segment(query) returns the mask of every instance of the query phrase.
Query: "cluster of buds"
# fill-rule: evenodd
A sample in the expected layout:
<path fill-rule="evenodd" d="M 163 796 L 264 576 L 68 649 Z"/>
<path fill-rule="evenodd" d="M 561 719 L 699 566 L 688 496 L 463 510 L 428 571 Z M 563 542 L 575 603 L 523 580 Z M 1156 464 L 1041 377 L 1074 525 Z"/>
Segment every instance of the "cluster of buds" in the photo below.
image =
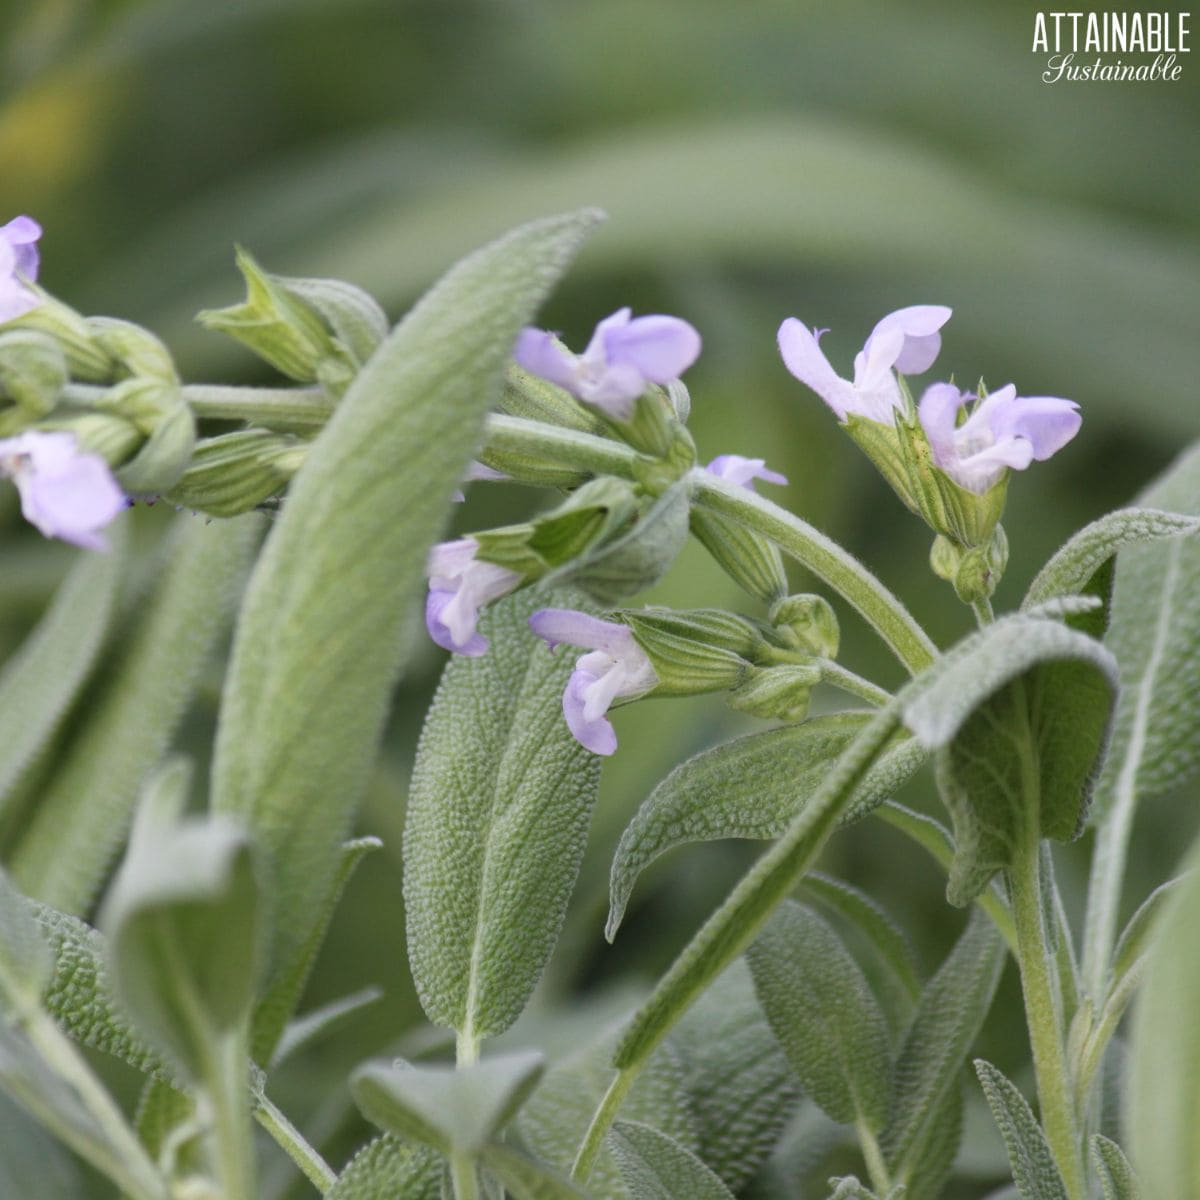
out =
<path fill-rule="evenodd" d="M 876 326 L 855 359 L 853 380 L 839 377 L 818 344 L 823 330 L 811 330 L 793 317 L 782 322 L 777 340 L 786 368 L 824 400 L 909 509 L 921 516 L 937 535 L 930 561 L 936 573 L 952 582 L 963 601 L 972 602 L 990 596 L 1006 563 L 1007 545 L 999 521 L 1004 509 L 1009 473 L 1050 457 L 1074 437 L 1082 421 L 1076 403 L 1056 397 L 1019 397 L 1012 383 L 989 394 L 982 386 L 971 394 L 950 383 L 932 383 L 915 405 L 903 377 L 927 372 L 941 351 L 940 331 L 952 312 L 943 306 L 913 306 L 888 314 Z"/>

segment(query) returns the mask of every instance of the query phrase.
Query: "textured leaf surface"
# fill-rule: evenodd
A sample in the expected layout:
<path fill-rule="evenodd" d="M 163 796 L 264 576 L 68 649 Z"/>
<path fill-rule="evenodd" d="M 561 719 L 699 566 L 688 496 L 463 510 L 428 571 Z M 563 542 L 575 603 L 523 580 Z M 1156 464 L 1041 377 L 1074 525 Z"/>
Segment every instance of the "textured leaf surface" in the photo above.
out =
<path fill-rule="evenodd" d="M 745 954 L 766 1016 L 803 1088 L 836 1122 L 861 1123 L 876 1134 L 887 1120 L 891 1085 L 891 1065 L 887 1023 L 863 974 L 830 925 L 812 911 L 792 901 L 784 901 Z"/>
<path fill-rule="evenodd" d="M 1105 1136 L 1097 1134 L 1092 1137 L 1090 1143 L 1092 1162 L 1102 1187 L 1103 1200 L 1140 1200 L 1140 1191 L 1136 1177 L 1126 1157 L 1118 1144 Z"/>
<path fill-rule="evenodd" d="M 309 1012 L 289 1023 L 280 1039 L 270 1065 L 273 1070 L 282 1063 L 321 1039 L 334 1029 L 356 1016 L 364 1009 L 378 1002 L 384 994 L 382 989 L 372 985 L 340 998 Z"/>
<path fill-rule="evenodd" d="M 913 1023 L 896 1064 L 891 1121 L 880 1141 L 894 1180 L 908 1184 L 914 1195 L 936 1195 L 943 1184 L 957 1149 L 957 1131 L 961 1118 L 961 1079 L 967 1054 L 987 1015 L 1005 958 L 1004 943 L 986 916 L 975 910 L 953 950 L 925 988 Z M 952 1127 L 954 1138 L 946 1136 Z"/>
<path fill-rule="evenodd" d="M 431 1020 L 478 1037 L 500 1033 L 519 1016 L 554 946 L 583 853 L 598 781 L 600 760 L 577 743 L 563 721 L 561 696 L 574 662 L 569 653 L 551 654 L 539 644 L 526 623 L 535 608 L 579 605 L 570 596 L 526 590 L 494 605 L 480 626 L 493 644 L 481 658 L 454 657 L 448 664 L 424 727 L 413 775 L 404 840 L 404 882 L 410 961 L 423 1006 Z"/>
<path fill-rule="evenodd" d="M 493 1138 L 521 1107 L 541 1078 L 545 1062 L 540 1054 L 528 1051 L 489 1058 L 467 1067 L 421 1067 L 400 1063 L 369 1063 L 354 1071 L 350 1088 L 361 1111 L 382 1130 L 421 1142 L 448 1155 L 455 1152 L 476 1153 Z"/>
<path fill-rule="evenodd" d="M 0 869 L 0 1019 L 9 1019 L 20 1025 L 22 1017 L 39 1006 L 40 998 L 54 970 L 50 950 L 33 915 L 29 901 L 14 888 L 7 875 Z"/>
<path fill-rule="evenodd" d="M 1042 1130 L 1025 1099 L 1012 1083 L 992 1065 L 981 1059 L 976 1059 L 975 1067 L 990 1108 L 1003 1136 L 1017 1189 L 1022 1200 L 1068 1200 L 1066 1189 Z"/>
<path fill-rule="evenodd" d="M 1134 1013 L 1128 1081 L 1127 1110 L 1131 1155 L 1147 1197 L 1200 1196 L 1200 1085 L 1200 973 L 1200 870 L 1196 870 L 1200 855 L 1194 850 L 1189 857 L 1191 870 L 1180 883 L 1158 923 Z"/>
<path fill-rule="evenodd" d="M 692 1200 L 733 1200 L 733 1194 L 715 1173 L 693 1154 L 665 1134 L 651 1126 L 631 1121 L 617 1121 L 606 1140 L 634 1200 L 674 1200 L 683 1195 Z"/>
<path fill-rule="evenodd" d="M 482 1157 L 486 1166 L 516 1200 L 585 1200 L 589 1194 L 572 1183 L 565 1173 L 557 1171 L 505 1145 L 497 1143 L 486 1148 Z"/>
<path fill-rule="evenodd" d="M 946 893 L 953 904 L 966 904 L 977 896 L 997 870 L 1007 866 L 1027 824 L 1033 823 L 1043 836 L 1067 841 L 1078 833 L 1087 806 L 1096 762 L 1105 742 L 1116 686 L 1116 666 L 1108 652 L 1096 641 L 1051 619 L 1027 615 L 1005 617 L 961 642 L 906 693 L 902 718 L 921 743 L 934 753 L 939 790 L 953 820 L 956 850 Z"/>
<path fill-rule="evenodd" d="M 548 1071 L 539 1089 L 517 1117 L 516 1128 L 521 1140 L 538 1158 L 569 1171 L 596 1107 L 613 1079 L 610 1063 L 613 1037 L 606 1038 Z M 695 1153 L 698 1148 L 697 1128 L 684 1087 L 684 1070 L 678 1054 L 669 1043 L 658 1052 L 638 1078 L 621 1107 L 621 1117 L 652 1125 Z M 629 1200 L 630 1194 L 608 1149 L 602 1147 L 587 1183 L 588 1193 L 608 1200 Z"/>
<path fill-rule="evenodd" d="M 678 1054 L 683 1068 L 683 1085 L 695 1119 L 697 1138 L 696 1155 L 736 1193 L 752 1178 L 770 1154 L 800 1098 L 792 1073 L 758 1001 L 748 966 L 739 957 L 712 984 L 671 1033 L 670 1044 Z"/>
<path fill-rule="evenodd" d="M 1101 568 L 1124 547 L 1194 534 L 1200 530 L 1200 520 L 1196 516 L 1150 508 L 1126 508 L 1109 513 L 1080 530 L 1048 561 L 1031 584 L 1022 603 L 1023 610 L 1053 598 L 1086 592 Z"/>
<path fill-rule="evenodd" d="M 391 1135 L 385 1134 L 369 1143 L 355 1155 L 326 1196 L 330 1200 L 440 1200 L 443 1163 L 441 1156 L 427 1147 L 411 1144 Z"/>
<path fill-rule="evenodd" d="M 816 717 L 802 723 L 748 735 L 699 754 L 674 769 L 646 799 L 623 834 L 613 860 L 610 882 L 610 911 L 605 933 L 610 941 L 615 937 L 637 878 L 653 860 L 680 844 L 724 838 L 770 839 L 780 836 L 818 789 L 832 764 L 871 718 L 867 713 L 848 712 Z M 922 747 L 911 738 L 886 752 L 857 788 L 846 819 L 854 819 L 889 797 L 916 770 L 926 755 Z"/>
<path fill-rule="evenodd" d="M 119 581 L 126 564 L 127 522 L 121 520 L 112 527 L 108 553 L 82 555 L 57 591 L 52 606 L 0 674 L 0 813 L 4 812 L 4 801 L 16 780 L 47 743 L 86 678 L 98 654 L 111 620 Z"/>
<path fill-rule="evenodd" d="M 294 480 L 285 507 L 260 557 L 238 625 L 218 731 L 213 786 L 213 806 L 243 818 L 266 853 L 279 909 L 289 914 L 276 939 L 275 969 L 286 972 L 315 923 L 369 774 L 394 683 L 410 640 L 412 610 L 422 589 L 425 555 L 445 524 L 453 493 L 476 447 L 486 409 L 497 394 L 515 337 L 566 266 L 597 214 L 588 212 L 528 224 L 459 263 L 408 313 L 352 384 Z"/>
<path fill-rule="evenodd" d="M 185 515 L 176 523 L 175 540 L 160 584 L 139 616 L 120 661 L 96 694 L 85 724 L 71 742 L 39 800 L 37 811 L 10 861 L 13 877 L 23 892 L 57 908 L 77 913 L 86 909 L 95 896 L 127 830 L 141 784 L 161 758 L 191 700 L 201 672 L 228 624 L 262 525 L 254 515 L 212 524 Z"/>

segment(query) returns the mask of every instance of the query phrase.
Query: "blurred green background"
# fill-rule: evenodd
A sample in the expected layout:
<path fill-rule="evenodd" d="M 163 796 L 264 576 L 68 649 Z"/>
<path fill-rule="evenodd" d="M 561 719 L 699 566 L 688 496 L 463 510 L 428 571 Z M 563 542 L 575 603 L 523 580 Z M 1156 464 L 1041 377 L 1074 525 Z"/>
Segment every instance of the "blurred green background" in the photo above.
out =
<path fill-rule="evenodd" d="M 1010 608 L 1039 564 L 1077 525 L 1127 501 L 1198 432 L 1200 97 L 1189 62 L 1179 84 L 1043 84 L 1031 44 L 1034 7 L 1012 4 L 672 0 L 427 2 L 388 0 L 10 0 L 0 12 L 0 218 L 28 211 L 45 224 L 43 282 L 79 309 L 141 320 L 168 340 L 189 380 L 265 381 L 248 353 L 191 323 L 196 309 L 236 300 L 235 241 L 278 272 L 345 277 L 375 292 L 395 317 L 457 256 L 523 219 L 580 205 L 601 205 L 611 215 L 543 316 L 578 347 L 596 320 L 620 305 L 684 315 L 703 331 L 706 351 L 688 378 L 700 451 L 762 455 L 791 478 L 785 502 L 863 557 L 946 645 L 968 629 L 968 616 L 924 567 L 930 535 L 907 515 L 821 406 L 778 362 L 773 333 L 788 314 L 832 330 L 822 345 L 843 372 L 877 318 L 911 302 L 953 306 L 938 373 L 1078 400 L 1086 418 L 1079 438 L 1056 458 L 1013 481 L 1007 524 L 1013 553 L 997 606 Z M 622 749 L 608 767 L 579 893 L 545 988 L 548 997 L 594 997 L 662 968 L 757 850 L 734 842 L 675 853 L 646 875 L 615 948 L 600 940 L 610 852 L 631 812 L 675 761 L 749 726 L 715 701 L 647 703 L 617 717 Z M 312 1004 L 378 981 L 387 996 L 285 1081 L 285 1106 L 333 1131 L 346 1115 L 340 1081 L 350 1063 L 389 1044 L 421 1018 L 406 975 L 399 872 L 405 777 L 441 656 L 430 647 L 398 691 L 396 718 L 361 826 L 387 843 L 353 882 L 310 990 Z M 898 915 L 931 969 L 962 923 L 943 901 L 941 876 L 888 828 L 869 822 L 836 838 L 823 867 L 859 882 Z M 33 618 L 71 555 L 22 528 L 10 488 L 0 501 L 7 567 L 0 574 L 0 630 L 7 650 Z M 1170 802 L 1147 811 L 1135 851 L 1131 901 L 1164 876 L 1196 822 Z M 694 547 L 651 598 L 681 605 L 744 603 Z M 507 488 L 477 489 L 458 517 L 463 529 L 514 517 L 542 499 Z M 846 663 L 890 686 L 901 674 L 853 616 L 842 613 Z M 1010 978 L 984 1052 L 1015 1071 L 1025 1052 Z M 994 1137 L 969 1137 L 959 1196 L 980 1196 L 1002 1171 Z M 204 755 L 219 678 L 215 675 L 182 740 Z M 1071 905 L 1077 905 L 1087 841 L 1061 855 Z M 905 799 L 936 810 L 925 778 Z M 137 513 L 151 535 L 162 515 Z"/>

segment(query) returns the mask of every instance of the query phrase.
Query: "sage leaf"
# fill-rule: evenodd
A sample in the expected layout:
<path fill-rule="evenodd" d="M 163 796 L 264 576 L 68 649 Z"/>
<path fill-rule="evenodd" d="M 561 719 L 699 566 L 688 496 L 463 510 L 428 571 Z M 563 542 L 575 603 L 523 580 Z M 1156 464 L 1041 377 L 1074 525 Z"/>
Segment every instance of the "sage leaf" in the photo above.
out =
<path fill-rule="evenodd" d="M 351 384 L 298 472 L 253 575 L 237 628 L 219 724 L 213 773 L 213 808 L 242 818 L 265 853 L 273 897 L 290 919 L 277 925 L 272 963 L 276 975 L 289 971 L 317 920 L 370 772 L 395 683 L 411 640 L 411 615 L 423 586 L 424 558 L 446 524 L 454 491 L 480 439 L 484 414 L 497 395 L 513 343 L 598 217 L 590 211 L 527 224 L 458 263 L 408 313 Z"/>
<path fill-rule="evenodd" d="M 733 1200 L 733 1194 L 718 1177 L 697 1157 L 667 1135 L 649 1125 L 633 1121 L 617 1121 L 608 1136 L 607 1142 L 633 1200 L 674 1200 L 683 1195 L 692 1200 Z"/>
<path fill-rule="evenodd" d="M 1148 949 L 1167 900 L 1183 880 L 1177 878 L 1161 885 L 1152 892 L 1133 914 L 1121 935 L 1114 950 L 1112 970 L 1114 981 L 1118 981 L 1140 962 Z"/>
<path fill-rule="evenodd" d="M 4 1094 L 0 1092 L 0 1195 L 14 1197 L 36 1197 L 40 1200 L 76 1200 L 86 1192 L 76 1164 L 67 1152 L 54 1140 L 43 1126 L 32 1119 Z"/>
<path fill-rule="evenodd" d="M 1200 1024 L 1195 1017 L 1200 1008 L 1200 940 L 1195 936 L 1200 917 L 1200 854 L 1195 848 L 1189 856 L 1190 870 L 1183 876 L 1158 921 L 1134 1012 L 1127 1080 L 1127 1117 L 1131 1155 L 1147 1197 L 1180 1197 L 1200 1194 L 1200 1141 L 1195 1134 L 1200 1125 Z"/>
<path fill-rule="evenodd" d="M 879 1141 L 894 1181 L 908 1184 L 912 1195 L 938 1195 L 957 1151 L 957 1132 L 961 1123 L 961 1084 L 964 1062 L 990 1007 L 1005 958 L 1005 945 L 986 915 L 974 909 L 964 931 L 938 971 L 925 986 L 914 1020 L 896 1063 L 891 1109 L 892 1119 Z"/>
<path fill-rule="evenodd" d="M 990 1108 L 1004 1138 L 1015 1183 L 1021 1200 L 1068 1200 L 1068 1194 L 1047 1141 L 1026 1100 L 1011 1082 L 991 1064 L 978 1058 L 975 1067 Z"/>
<path fill-rule="evenodd" d="M 841 1123 L 856 1123 L 877 1134 L 887 1121 L 891 1086 L 891 1068 L 888 1026 L 863 973 L 833 930 L 820 916 L 793 901 L 784 901 L 746 952 L 759 999 L 769 1022 L 805 1092 L 832 1118 Z"/>
<path fill-rule="evenodd" d="M 0 1016 L 19 1024 L 25 1015 L 38 1007 L 53 970 L 51 951 L 42 936 L 27 900 L 13 886 L 6 873 L 0 870 Z"/>
<path fill-rule="evenodd" d="M 800 1098 L 792 1072 L 758 1002 L 749 968 L 743 957 L 734 961 L 710 986 L 672 1032 L 669 1043 L 678 1056 L 683 1070 L 682 1086 L 693 1113 L 697 1139 L 695 1153 L 733 1192 L 740 1192 L 767 1159 Z"/>
<path fill-rule="evenodd" d="M 925 747 L 934 753 L 938 788 L 954 825 L 955 854 L 946 891 L 951 903 L 964 906 L 980 894 L 996 871 L 1007 866 L 1030 825 L 1043 837 L 1068 840 L 1078 834 L 1086 811 L 1097 760 L 1104 746 L 1116 688 L 1116 663 L 1098 642 L 1051 619 L 1020 614 L 1003 618 L 963 641 L 903 693 L 902 720 Z"/>
<path fill-rule="evenodd" d="M 173 830 L 134 840 L 103 907 L 100 922 L 107 938 L 114 991 L 142 1034 L 193 1081 L 207 1081 L 217 1040 L 238 1030 L 249 1015 L 255 994 L 265 937 L 264 919 L 251 847 L 246 834 L 224 817 L 186 819 Z"/>
<path fill-rule="evenodd" d="M 51 738 L 93 667 L 112 620 L 118 585 L 126 565 L 128 535 L 126 521 L 113 525 L 108 553 L 81 555 L 56 593 L 50 609 L 0 673 L 0 815 L 4 814 L 13 785 Z"/>
<path fill-rule="evenodd" d="M 1103 1200 L 1140 1200 L 1141 1195 L 1137 1179 L 1130 1164 L 1118 1144 L 1105 1136 L 1097 1134 L 1090 1139 L 1091 1160 L 1102 1187 Z"/>
<path fill-rule="evenodd" d="M 442 1193 L 443 1158 L 427 1146 L 413 1144 L 388 1133 L 370 1142 L 355 1155 L 326 1194 L 326 1200 L 409 1200 L 440 1200 Z"/>
<path fill-rule="evenodd" d="M 501 1143 L 494 1143 L 483 1150 L 482 1161 L 490 1172 L 516 1200 L 587 1200 L 588 1193 L 578 1187 L 565 1175 Z"/>
<path fill-rule="evenodd" d="M 1184 513 L 1167 512 L 1152 508 L 1126 508 L 1109 513 L 1081 529 L 1051 557 L 1032 582 L 1022 603 L 1023 611 L 1057 597 L 1093 591 L 1102 568 L 1124 547 L 1194 534 L 1200 530 L 1200 518 Z M 1108 600 L 1106 587 L 1102 598 Z"/>
<path fill-rule="evenodd" d="M 477 1154 L 511 1119 L 540 1081 L 545 1066 L 541 1054 L 521 1051 L 461 1067 L 419 1067 L 402 1063 L 369 1063 L 357 1069 L 351 1077 L 351 1090 L 360 1109 L 371 1122 L 388 1132 L 426 1144 L 444 1154 Z"/>
<path fill-rule="evenodd" d="M 289 1023 L 280 1040 L 270 1063 L 272 1070 L 366 1008 L 383 998 L 383 990 L 376 986 L 369 986 L 324 1005 Z"/>
<path fill-rule="evenodd" d="M 610 881 L 610 908 L 605 934 L 609 941 L 614 940 L 640 872 L 661 855 L 681 844 L 732 837 L 765 839 L 778 838 L 804 808 L 827 775 L 830 766 L 871 719 L 869 713 L 845 712 L 812 718 L 800 724 L 751 734 L 702 752 L 676 767 L 650 794 L 624 832 L 613 859 Z M 856 791 L 844 820 L 856 819 L 890 796 L 924 762 L 925 750 L 910 738 L 889 750 L 871 769 Z"/>
<path fill-rule="evenodd" d="M 143 781 L 161 758 L 192 699 L 202 671 L 226 628 L 262 527 L 256 515 L 212 524 L 184 515 L 175 524 L 164 572 L 150 600 L 139 611 L 120 661 L 91 698 L 87 714 L 41 794 L 35 814 L 14 849 L 10 863 L 13 879 L 24 893 L 64 911 L 80 914 L 91 905 L 125 836 Z"/>
<path fill-rule="evenodd" d="M 410 962 L 422 1005 L 433 1022 L 455 1028 L 468 1040 L 496 1034 L 507 1028 L 522 1011 L 555 944 L 582 857 L 599 777 L 599 760 L 574 739 L 562 718 L 561 697 L 574 662 L 569 654 L 551 654 L 539 645 L 527 625 L 532 611 L 545 606 L 579 607 L 575 598 L 525 590 L 493 606 L 480 625 L 493 642 L 487 655 L 476 658 L 454 656 L 447 666 L 427 718 L 414 769 L 404 835 L 404 885 Z"/>

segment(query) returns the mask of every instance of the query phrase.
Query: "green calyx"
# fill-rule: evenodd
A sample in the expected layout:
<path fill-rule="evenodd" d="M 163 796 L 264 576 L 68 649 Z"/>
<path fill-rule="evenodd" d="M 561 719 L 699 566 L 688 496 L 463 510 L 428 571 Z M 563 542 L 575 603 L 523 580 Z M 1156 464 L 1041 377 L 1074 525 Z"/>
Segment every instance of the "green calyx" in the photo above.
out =
<path fill-rule="evenodd" d="M 754 622 L 720 609 L 675 610 L 650 607 L 634 611 L 621 611 L 614 615 L 630 627 L 639 646 L 651 661 L 660 682 L 654 689 L 654 695 L 684 696 L 735 688 L 743 682 L 765 643 L 762 632 Z"/>

